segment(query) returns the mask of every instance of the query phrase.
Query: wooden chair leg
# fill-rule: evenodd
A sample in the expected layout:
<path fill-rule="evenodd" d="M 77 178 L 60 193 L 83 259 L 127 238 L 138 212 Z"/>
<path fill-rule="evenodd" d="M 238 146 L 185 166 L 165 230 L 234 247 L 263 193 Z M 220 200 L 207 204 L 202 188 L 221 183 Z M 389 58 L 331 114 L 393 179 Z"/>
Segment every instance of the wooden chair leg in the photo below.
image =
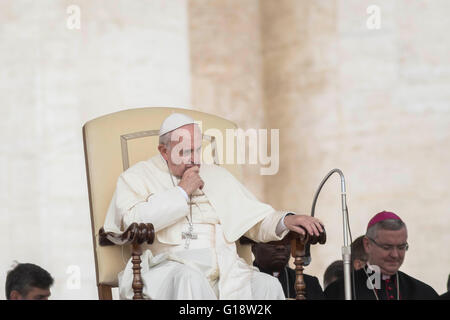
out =
<path fill-rule="evenodd" d="M 141 276 L 141 258 L 142 251 L 141 246 L 137 244 L 133 244 L 132 251 L 132 261 L 133 267 L 132 265 L 133 273 L 133 281 L 132 286 L 134 294 L 133 299 L 136 300 L 143 300 L 143 293 L 142 295 L 143 288 L 143 284 Z"/>
<path fill-rule="evenodd" d="M 134 300 L 142 300 L 144 299 L 142 291 L 143 291 L 143 284 L 141 276 L 141 257 L 142 251 L 141 246 L 137 244 L 133 244 L 132 254 L 132 258 L 133 280 L 132 286 L 134 294 L 133 297 Z M 98 288 L 99 300 L 112 300 L 112 287 L 108 285 L 100 284 L 99 283 Z"/>
<path fill-rule="evenodd" d="M 98 290 L 99 300 L 112 300 L 112 287 L 108 285 L 100 284 L 98 286 Z"/>
<path fill-rule="evenodd" d="M 291 253 L 295 258 L 294 262 L 295 266 L 296 281 L 295 279 L 296 300 L 306 300 L 306 285 L 304 281 L 303 270 L 304 262 L 302 258 L 305 253 L 305 243 L 304 243 L 298 239 L 292 239 L 291 242 Z"/>
<path fill-rule="evenodd" d="M 304 263 L 302 257 L 296 257 L 294 263 L 296 267 L 295 269 L 296 277 L 295 285 L 296 293 L 296 300 L 306 300 L 306 285 L 304 281 L 303 271 L 304 269 L 303 267 Z"/>

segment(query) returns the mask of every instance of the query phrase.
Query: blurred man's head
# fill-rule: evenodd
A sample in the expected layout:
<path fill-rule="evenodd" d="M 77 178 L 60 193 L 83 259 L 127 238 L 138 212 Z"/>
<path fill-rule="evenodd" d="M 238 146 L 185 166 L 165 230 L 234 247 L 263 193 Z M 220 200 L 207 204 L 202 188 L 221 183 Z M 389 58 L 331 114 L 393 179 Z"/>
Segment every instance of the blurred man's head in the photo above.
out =
<path fill-rule="evenodd" d="M 406 252 L 408 248 L 407 237 L 407 228 L 403 221 L 398 216 L 391 212 L 383 211 L 374 216 L 370 221 L 367 228 L 366 235 L 363 240 L 365 250 L 368 256 L 368 263 L 379 267 L 382 274 L 387 275 L 393 275 L 398 271 L 404 260 Z"/>
<path fill-rule="evenodd" d="M 195 165 L 200 166 L 202 135 L 200 128 L 193 119 L 183 114 L 175 113 L 165 119 L 160 129 L 160 133 L 158 150 L 167 163 L 172 174 L 178 178 L 182 177 L 184 172 Z"/>
<path fill-rule="evenodd" d="M 353 268 L 356 270 L 358 270 L 362 268 L 366 265 L 368 258 L 367 254 L 365 251 L 363 241 L 364 236 L 360 236 L 352 242 L 351 247 L 351 256 Z"/>
<path fill-rule="evenodd" d="M 35 264 L 27 263 L 20 263 L 7 273 L 5 288 L 6 298 L 9 300 L 47 300 L 51 293 L 50 288 L 54 281 L 50 274 L 45 270 Z"/>
<path fill-rule="evenodd" d="M 343 277 L 344 272 L 343 269 L 343 261 L 341 260 L 337 260 L 330 264 L 325 271 L 324 276 L 323 282 L 324 286 L 324 290 L 330 284 L 338 279 Z"/>
<path fill-rule="evenodd" d="M 288 264 L 290 256 L 290 245 L 275 245 L 264 243 L 257 243 L 252 245 L 252 251 L 255 258 L 255 264 L 261 269 L 267 272 L 280 272 Z"/>

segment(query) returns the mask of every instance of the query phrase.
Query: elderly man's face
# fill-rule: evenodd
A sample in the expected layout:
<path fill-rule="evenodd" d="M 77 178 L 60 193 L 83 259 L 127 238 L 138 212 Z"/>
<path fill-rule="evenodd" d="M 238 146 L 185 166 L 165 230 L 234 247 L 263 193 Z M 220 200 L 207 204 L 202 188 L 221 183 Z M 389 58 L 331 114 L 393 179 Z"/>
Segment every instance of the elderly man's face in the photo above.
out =
<path fill-rule="evenodd" d="M 370 239 L 366 237 L 363 240 L 365 249 L 368 256 L 368 261 L 371 265 L 375 265 L 379 267 L 381 272 L 386 275 L 393 275 L 398 271 L 404 260 L 406 251 L 405 246 L 407 243 L 407 230 L 404 226 L 402 229 L 394 231 L 392 230 L 378 230 L 375 239 Z"/>
<path fill-rule="evenodd" d="M 162 156 L 167 162 L 172 174 L 178 178 L 182 177 L 184 172 L 188 169 L 196 165 L 200 167 L 201 149 L 202 135 L 198 126 L 194 124 L 190 124 L 181 127 L 173 131 L 171 135 L 171 140 L 168 147 L 161 145 L 158 148 Z"/>

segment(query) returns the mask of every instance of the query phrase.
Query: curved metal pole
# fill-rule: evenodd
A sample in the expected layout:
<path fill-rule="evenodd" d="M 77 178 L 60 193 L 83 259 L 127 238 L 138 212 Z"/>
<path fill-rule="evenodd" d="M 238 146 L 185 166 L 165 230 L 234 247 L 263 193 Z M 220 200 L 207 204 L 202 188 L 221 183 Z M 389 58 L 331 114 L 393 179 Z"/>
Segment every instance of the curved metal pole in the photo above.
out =
<path fill-rule="evenodd" d="M 344 245 L 342 248 L 342 253 L 344 268 L 344 270 L 345 300 L 352 300 L 351 283 L 351 249 L 350 232 L 349 225 L 348 212 L 346 200 L 346 194 L 345 179 L 343 174 L 340 169 L 333 169 L 327 174 L 320 184 L 318 189 L 314 197 L 311 212 L 311 216 L 315 217 L 314 216 L 315 212 L 315 207 L 317 202 L 318 196 L 323 186 L 332 174 L 337 173 L 340 175 L 341 181 L 341 198 L 343 221 L 343 231 Z"/>

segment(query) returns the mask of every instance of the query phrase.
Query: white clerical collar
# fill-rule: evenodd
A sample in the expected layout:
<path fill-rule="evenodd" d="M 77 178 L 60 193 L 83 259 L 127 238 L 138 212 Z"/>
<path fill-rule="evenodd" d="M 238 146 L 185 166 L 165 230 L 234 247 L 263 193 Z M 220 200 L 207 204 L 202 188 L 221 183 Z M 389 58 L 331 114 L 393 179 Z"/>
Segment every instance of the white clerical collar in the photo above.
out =
<path fill-rule="evenodd" d="M 382 280 L 387 280 L 391 278 L 391 276 L 383 274 L 382 275 Z"/>

